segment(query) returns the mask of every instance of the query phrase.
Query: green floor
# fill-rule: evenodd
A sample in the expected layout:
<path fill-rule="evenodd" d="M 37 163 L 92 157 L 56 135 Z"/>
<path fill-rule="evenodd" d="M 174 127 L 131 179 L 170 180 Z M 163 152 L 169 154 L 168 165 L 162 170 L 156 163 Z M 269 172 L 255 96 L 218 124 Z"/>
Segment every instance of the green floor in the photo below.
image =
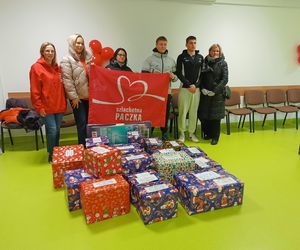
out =
<path fill-rule="evenodd" d="M 39 250 L 114 249 L 187 249 L 250 250 L 254 249 L 271 250 L 282 249 L 287 250 L 300 249 L 300 156 L 298 150 L 300 139 L 300 132 L 295 129 L 293 124 L 290 120 L 283 130 L 280 124 L 277 132 L 273 132 L 271 121 L 267 124 L 264 130 L 258 128 L 254 134 L 250 134 L 247 128 L 239 131 L 233 127 L 230 137 L 222 132 L 220 141 L 217 146 L 212 146 L 207 142 L 202 142 L 195 144 L 208 153 L 210 157 L 223 164 L 225 168 L 245 182 L 244 202 L 243 206 L 223 209 L 201 214 L 190 216 L 179 206 L 178 217 L 173 219 L 144 226 L 133 207 L 130 214 L 87 226 L 81 211 L 69 213 L 67 207 L 63 190 L 55 191 L 52 187 L 51 167 L 46 161 L 46 153 L 45 148 L 38 151 L 34 151 L 34 142 L 32 137 L 16 138 L 14 147 L 10 147 L 7 139 L 7 151 L 0 156 L 0 186 L 1 190 L 0 223 L 0 250 Z M 62 135 L 62 144 L 70 144 L 74 142 L 75 136 Z"/>

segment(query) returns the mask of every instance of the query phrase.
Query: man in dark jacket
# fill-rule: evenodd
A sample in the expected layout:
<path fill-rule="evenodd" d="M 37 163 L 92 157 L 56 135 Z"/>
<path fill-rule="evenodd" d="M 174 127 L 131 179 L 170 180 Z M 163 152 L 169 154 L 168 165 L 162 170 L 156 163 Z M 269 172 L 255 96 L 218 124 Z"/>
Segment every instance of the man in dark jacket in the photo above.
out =
<path fill-rule="evenodd" d="M 186 49 L 178 56 L 177 61 L 176 74 L 181 82 L 181 87 L 179 91 L 178 102 L 179 113 L 178 120 L 178 128 L 180 132 L 179 140 L 183 142 L 185 141 L 186 119 L 187 114 L 189 114 L 188 131 L 189 135 L 189 139 L 194 142 L 199 142 L 198 138 L 195 135 L 196 126 L 197 122 L 197 112 L 200 99 L 200 95 L 199 86 L 200 84 L 199 79 L 202 71 L 204 67 L 204 61 L 203 57 L 196 48 L 196 37 L 190 35 L 186 40 Z"/>

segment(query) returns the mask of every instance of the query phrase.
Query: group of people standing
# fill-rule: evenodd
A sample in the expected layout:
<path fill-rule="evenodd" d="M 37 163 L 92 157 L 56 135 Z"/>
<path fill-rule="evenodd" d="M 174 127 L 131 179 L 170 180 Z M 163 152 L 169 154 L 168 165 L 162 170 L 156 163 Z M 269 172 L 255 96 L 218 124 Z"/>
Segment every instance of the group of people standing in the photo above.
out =
<path fill-rule="evenodd" d="M 186 49 L 177 57 L 177 63 L 168 54 L 166 37 L 162 36 L 157 38 L 153 54 L 144 61 L 142 67 L 142 72 L 155 73 L 168 73 L 170 77 L 170 86 L 168 94 L 166 113 L 166 124 L 161 129 L 163 141 L 168 139 L 168 122 L 172 97 L 171 92 L 171 83 L 180 80 L 181 84 L 179 91 L 178 102 L 179 115 L 178 120 L 178 126 L 180 133 L 179 141 L 185 142 L 186 120 L 187 114 L 189 119 L 188 126 L 188 139 L 194 142 L 200 142 L 195 133 L 198 118 L 201 122 L 202 136 L 205 140 L 212 139 L 211 144 L 217 145 L 220 133 L 220 122 L 225 113 L 225 107 L 224 88 L 228 81 L 228 69 L 220 45 L 215 44 L 210 47 L 208 56 L 204 58 L 196 49 L 197 41 L 195 36 L 189 36 L 186 40 Z M 78 133 L 78 143 L 85 145 L 85 140 L 87 136 L 87 131 L 89 104 L 89 70 L 92 60 L 92 56 L 86 49 L 83 37 L 79 34 L 75 34 L 68 37 L 69 53 L 62 60 L 59 67 L 56 58 L 56 50 L 54 44 L 47 42 L 42 44 L 40 50 L 41 57 L 31 66 L 30 75 L 30 86 L 32 103 L 37 112 L 44 118 L 46 129 L 48 159 L 51 163 L 53 147 L 59 145 L 60 129 L 62 118 L 66 109 L 66 97 L 70 101 L 73 111 Z M 133 71 L 127 66 L 127 53 L 125 49 L 118 47 L 106 68 L 113 70 Z"/>

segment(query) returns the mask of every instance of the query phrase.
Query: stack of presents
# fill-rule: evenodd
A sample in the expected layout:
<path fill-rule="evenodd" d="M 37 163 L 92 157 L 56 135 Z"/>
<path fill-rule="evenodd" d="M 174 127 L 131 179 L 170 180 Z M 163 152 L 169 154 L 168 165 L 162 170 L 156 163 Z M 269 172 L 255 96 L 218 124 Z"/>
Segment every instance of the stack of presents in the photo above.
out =
<path fill-rule="evenodd" d="M 188 147 L 179 141 L 167 141 L 163 142 L 158 138 L 149 138 L 150 124 L 141 123 L 128 126 L 124 125 L 125 129 L 115 125 L 105 127 L 94 125 L 89 126 L 91 138 L 86 139 L 86 148 L 81 145 L 63 146 L 54 148 L 52 167 L 53 173 L 53 184 L 56 189 L 65 188 L 69 211 L 74 211 L 82 208 L 87 224 L 93 223 L 129 213 L 131 204 L 135 207 L 144 224 L 148 224 L 176 217 L 179 202 L 189 215 L 242 204 L 244 183 L 221 167 L 221 165 L 210 158 L 199 147 Z M 117 135 L 113 135 L 115 130 Z"/>

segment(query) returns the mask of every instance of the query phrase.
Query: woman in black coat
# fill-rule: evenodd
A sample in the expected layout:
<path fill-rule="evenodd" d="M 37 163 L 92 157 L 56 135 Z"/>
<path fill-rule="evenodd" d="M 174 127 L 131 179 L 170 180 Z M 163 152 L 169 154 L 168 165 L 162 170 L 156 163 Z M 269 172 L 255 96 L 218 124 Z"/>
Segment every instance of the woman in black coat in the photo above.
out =
<path fill-rule="evenodd" d="M 118 48 L 115 52 L 110 62 L 106 67 L 106 68 L 114 70 L 131 71 L 132 73 L 132 71 L 127 65 L 127 54 L 126 50 L 122 48 Z"/>
<path fill-rule="evenodd" d="M 228 67 L 223 54 L 221 48 L 219 44 L 213 44 L 209 49 L 209 54 L 205 57 L 205 62 L 209 68 L 208 72 L 203 72 L 201 76 L 200 86 L 201 92 L 199 107 L 198 112 L 198 118 L 200 119 L 202 128 L 203 138 L 207 140 L 212 138 L 211 144 L 215 146 L 218 142 L 220 134 L 220 128 L 221 120 L 225 115 L 225 98 L 224 94 L 225 90 L 225 86 L 228 82 Z"/>

